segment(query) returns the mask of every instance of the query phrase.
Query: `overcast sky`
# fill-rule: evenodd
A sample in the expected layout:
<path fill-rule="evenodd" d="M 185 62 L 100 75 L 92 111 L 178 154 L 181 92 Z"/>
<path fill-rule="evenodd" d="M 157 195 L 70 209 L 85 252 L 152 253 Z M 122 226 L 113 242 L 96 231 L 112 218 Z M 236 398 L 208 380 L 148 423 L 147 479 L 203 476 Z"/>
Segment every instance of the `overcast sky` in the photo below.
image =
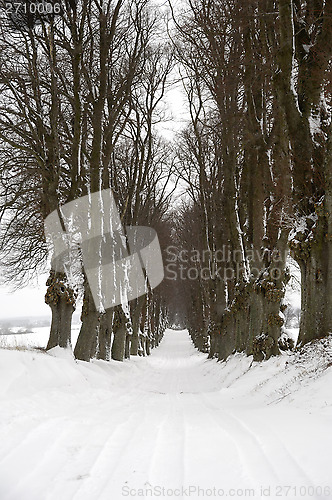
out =
<path fill-rule="evenodd" d="M 50 315 L 50 308 L 44 303 L 44 298 L 46 291 L 46 285 L 37 285 L 37 284 L 17 291 L 13 293 L 9 292 L 8 288 L 2 287 L 0 289 L 0 319 L 30 316 L 41 316 Z"/>

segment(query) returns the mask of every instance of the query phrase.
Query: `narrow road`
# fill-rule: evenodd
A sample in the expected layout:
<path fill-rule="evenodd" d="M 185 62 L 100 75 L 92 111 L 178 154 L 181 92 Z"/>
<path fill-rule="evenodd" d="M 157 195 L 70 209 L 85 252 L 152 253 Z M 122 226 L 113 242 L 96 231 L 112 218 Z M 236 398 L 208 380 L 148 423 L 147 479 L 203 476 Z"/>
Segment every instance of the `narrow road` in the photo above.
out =
<path fill-rule="evenodd" d="M 127 498 L 266 498 L 315 499 L 332 498 L 331 461 L 332 440 L 329 420 L 282 405 L 257 406 L 251 396 L 238 398 L 235 390 L 222 387 L 213 362 L 195 350 L 186 331 L 168 330 L 159 348 L 153 351 L 150 357 L 133 359 L 128 363 L 74 364 L 72 360 L 51 358 L 38 365 L 44 354 L 38 354 L 35 360 L 41 375 L 37 387 L 33 377 L 18 373 L 8 389 L 7 398 L 1 401 L 0 452 L 0 500 L 119 500 Z M 61 383 L 61 375 L 57 370 L 68 371 L 66 384 Z M 317 458 L 328 452 L 325 469 Z M 60 376 L 59 385 L 50 382 Z M 83 375 L 76 375 L 76 366 Z M 322 443 L 321 434 L 327 436 Z"/>

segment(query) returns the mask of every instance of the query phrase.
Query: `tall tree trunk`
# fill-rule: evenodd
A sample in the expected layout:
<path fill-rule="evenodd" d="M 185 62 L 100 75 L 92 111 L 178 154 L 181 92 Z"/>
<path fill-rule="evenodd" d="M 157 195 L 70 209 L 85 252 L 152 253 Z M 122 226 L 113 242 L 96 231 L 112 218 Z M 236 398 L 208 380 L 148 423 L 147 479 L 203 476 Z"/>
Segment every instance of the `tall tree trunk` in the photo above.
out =
<path fill-rule="evenodd" d="M 226 304 L 224 288 L 224 282 L 219 279 L 221 278 L 215 278 L 211 283 L 211 287 L 209 297 L 209 305 L 208 332 L 210 339 L 210 346 L 208 358 L 212 358 L 219 353 L 219 340 L 221 333 L 221 323 L 225 308 L 226 308 Z"/>
<path fill-rule="evenodd" d="M 298 341 L 299 345 L 321 338 L 332 332 L 332 127 L 330 126 L 324 161 L 324 182 L 325 194 L 315 206 L 315 217 L 307 217 L 305 228 L 297 233 L 291 243 L 291 247 L 294 257 L 300 266 L 301 272 L 301 312 L 300 329 Z"/>
<path fill-rule="evenodd" d="M 246 350 L 247 354 L 253 354 L 254 360 L 258 361 L 269 358 L 280 353 L 278 342 L 281 334 L 281 328 L 284 324 L 284 320 L 282 314 L 282 302 L 284 298 L 286 286 L 289 279 L 289 275 L 286 267 L 288 231 L 284 230 L 272 255 L 272 260 L 270 265 L 264 272 L 260 278 L 255 281 L 253 290 L 250 299 L 250 322 L 249 329 L 250 335 L 247 343 Z"/>
<path fill-rule="evenodd" d="M 75 309 L 75 294 L 68 284 L 65 274 L 51 270 L 50 275 L 46 283 L 48 287 L 45 298 L 45 302 L 50 306 L 52 313 L 52 318 L 50 334 L 47 346 L 47 350 L 51 349 L 54 347 L 59 346 L 64 348 L 71 347 L 71 329 L 72 315 Z"/>
<path fill-rule="evenodd" d="M 109 361 L 110 357 L 111 338 L 112 334 L 113 313 L 113 309 L 108 309 L 105 313 L 101 315 L 100 324 L 98 334 L 98 341 L 96 357 L 103 360 Z"/>
<path fill-rule="evenodd" d="M 325 85 L 330 75 L 329 66 L 332 54 L 332 33 L 331 26 L 332 2 L 321 3 L 318 17 L 315 13 L 311 23 L 301 23 L 301 29 L 294 25 L 294 8 L 292 0 L 279 0 L 280 37 L 279 65 L 281 70 L 276 81 L 280 89 L 281 100 L 287 119 L 288 131 L 293 154 L 293 170 L 296 210 L 301 220 L 300 228 L 294 234 L 290 245 L 294 257 L 300 265 L 302 282 L 301 291 L 301 314 L 299 343 L 303 344 L 317 338 L 322 338 L 332 331 L 332 252 L 331 229 L 332 195 L 331 126 L 327 127 L 326 123 L 331 119 L 331 113 L 325 104 L 325 97 L 329 92 Z M 303 53 L 305 37 L 310 41 L 308 52 Z M 294 72 L 298 73 L 298 86 L 294 85 Z M 307 15 L 311 10 L 314 4 L 307 2 Z M 298 67 L 294 68 L 295 59 Z"/>
<path fill-rule="evenodd" d="M 132 334 L 128 333 L 128 330 L 126 334 L 125 351 L 125 359 L 130 359 L 130 355 L 131 343 Z"/>
<path fill-rule="evenodd" d="M 131 316 L 132 317 L 132 321 L 133 333 L 131 337 L 130 355 L 137 356 L 139 347 L 139 336 L 140 318 L 142 310 L 144 306 L 145 300 L 145 296 L 141 296 L 135 301 L 136 303 Z"/>
<path fill-rule="evenodd" d="M 96 353 L 96 347 L 99 330 L 99 323 L 100 315 L 96 309 L 95 305 L 88 281 L 85 279 L 84 288 L 84 294 L 82 312 L 81 317 L 82 323 L 80 331 L 74 351 L 75 358 L 85 361 L 90 361 Z"/>
<path fill-rule="evenodd" d="M 315 208 L 318 213 L 318 220 L 314 227 L 303 232 L 297 234 L 297 239 L 293 240 L 291 246 L 294 257 L 300 265 L 301 273 L 301 316 L 299 337 L 298 341 L 299 345 L 304 344 L 318 338 L 322 338 L 332 332 L 332 249 L 331 226 L 331 211 L 326 208 L 330 203 L 327 194 L 325 200 Z"/>
<path fill-rule="evenodd" d="M 124 313 L 121 305 L 114 307 L 113 328 L 113 334 L 114 334 L 111 351 L 111 359 L 119 361 L 123 361 L 125 357 L 126 351 L 127 327 L 127 319 Z"/>
<path fill-rule="evenodd" d="M 149 337 L 146 337 L 145 350 L 146 348 L 146 355 L 148 355 L 148 357 L 151 353 L 151 341 Z"/>

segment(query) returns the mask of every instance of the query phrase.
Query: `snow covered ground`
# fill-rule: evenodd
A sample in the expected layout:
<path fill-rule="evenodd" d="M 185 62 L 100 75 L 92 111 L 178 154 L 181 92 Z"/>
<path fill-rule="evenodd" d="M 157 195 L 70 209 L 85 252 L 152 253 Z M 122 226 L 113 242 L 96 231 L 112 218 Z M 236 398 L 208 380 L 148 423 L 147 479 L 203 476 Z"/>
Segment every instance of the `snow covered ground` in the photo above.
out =
<path fill-rule="evenodd" d="M 168 330 L 159 348 L 146 358 L 132 358 L 130 362 L 75 362 L 68 351 L 56 349 L 48 353 L 36 350 L 0 349 L 0 500 L 118 500 L 126 498 L 256 498 L 323 499 L 332 498 L 332 341 L 326 340 L 295 354 L 286 354 L 264 363 L 252 363 L 251 359 L 239 354 L 233 356 L 225 363 L 218 363 L 195 350 L 186 331 Z"/>
<path fill-rule="evenodd" d="M 25 328 L 33 333 L 21 334 L 23 333 L 17 335 L 13 334 L 7 335 L 9 334 L 1 335 L 1 329 L 0 332 L 0 348 L 9 348 L 20 349 L 37 347 L 46 348 L 49 336 L 50 326 L 44 326 L 40 327 Z M 78 337 L 81 325 L 80 323 L 72 324 L 71 335 L 71 339 L 73 347 L 75 345 Z M 20 331 L 20 328 L 15 327 L 10 329 L 12 331 Z M 23 327 L 22 330 L 26 330 Z"/>

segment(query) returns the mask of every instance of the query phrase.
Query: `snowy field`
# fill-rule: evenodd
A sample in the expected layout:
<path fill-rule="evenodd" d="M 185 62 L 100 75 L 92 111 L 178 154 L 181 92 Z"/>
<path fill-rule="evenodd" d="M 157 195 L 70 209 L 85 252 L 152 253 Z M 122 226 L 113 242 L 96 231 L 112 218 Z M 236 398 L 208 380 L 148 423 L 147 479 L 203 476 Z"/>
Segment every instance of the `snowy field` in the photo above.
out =
<path fill-rule="evenodd" d="M 13 332 L 15 331 L 26 330 L 32 333 L 22 334 L 22 333 L 17 335 L 13 334 L 8 335 L 1 335 L 1 327 L 0 330 L 0 349 L 3 348 L 22 349 L 39 347 L 45 349 L 47 345 L 48 340 L 50 331 L 50 326 L 42 326 L 44 327 L 21 328 L 17 327 L 9 329 Z M 81 324 L 73 324 L 71 329 L 72 337 L 72 345 L 75 346 L 79 332 Z"/>
<path fill-rule="evenodd" d="M 218 363 L 195 350 L 186 331 L 168 330 L 159 348 L 146 358 L 132 358 L 130 362 L 75 362 L 68 351 L 56 349 L 47 353 L 38 350 L 0 349 L 1 382 L 0 387 L 0 500 L 118 500 L 126 498 L 256 498 L 323 499 L 332 498 L 332 346 L 329 340 L 319 342 L 316 346 L 295 354 L 286 354 L 261 364 L 237 353 L 225 363 Z"/>

